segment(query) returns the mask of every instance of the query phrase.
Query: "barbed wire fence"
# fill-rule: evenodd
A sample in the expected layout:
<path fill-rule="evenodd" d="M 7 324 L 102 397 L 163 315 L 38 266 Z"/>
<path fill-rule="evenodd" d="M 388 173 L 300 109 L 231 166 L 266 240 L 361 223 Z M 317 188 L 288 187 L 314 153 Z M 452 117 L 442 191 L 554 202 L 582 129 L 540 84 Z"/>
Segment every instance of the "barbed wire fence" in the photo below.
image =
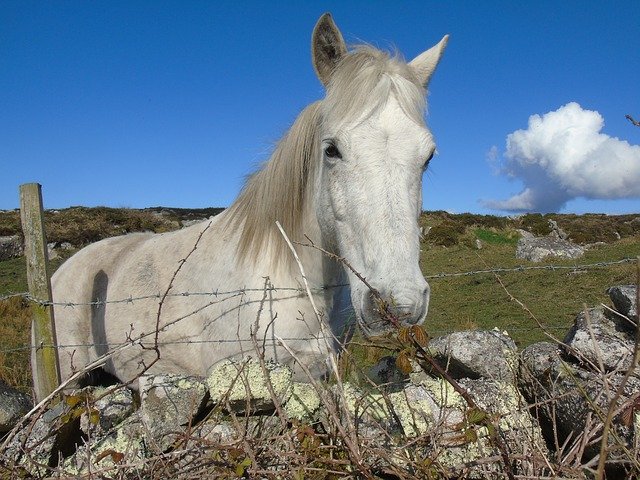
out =
<path fill-rule="evenodd" d="M 74 302 L 62 300 L 49 301 L 36 298 L 28 292 L 17 292 L 0 296 L 0 301 L 16 298 L 20 298 L 29 303 L 46 307 L 64 307 L 68 308 L 105 306 L 111 304 L 132 304 L 139 301 L 155 300 L 159 301 L 163 298 L 209 297 L 222 301 L 252 293 L 277 292 L 289 292 L 301 295 L 305 295 L 305 289 L 301 287 L 280 287 L 269 285 L 262 288 L 247 288 L 232 290 L 220 290 L 187 292 L 160 293 L 122 298 L 110 300 L 100 300 L 84 302 Z M 506 268 L 501 267 L 459 272 L 443 272 L 424 276 L 428 280 L 437 281 L 455 278 L 485 275 L 497 275 L 509 273 L 524 273 L 534 271 L 557 271 L 582 272 L 594 269 L 613 267 L 637 262 L 637 258 L 629 257 L 617 260 L 568 265 L 552 264 L 526 266 L 524 265 Z M 12 353 L 45 347 L 64 348 L 95 346 L 106 346 L 117 347 L 121 344 L 89 344 L 75 343 L 73 344 L 43 345 L 34 345 L 28 344 L 6 348 L 0 348 L 0 353 Z M 177 344 L 196 345 L 206 343 L 218 344 L 244 342 L 251 342 L 251 339 L 241 339 L 237 338 L 208 340 L 200 339 L 190 339 L 159 342 L 159 346 Z M 348 286 L 345 284 L 338 284 L 311 288 L 312 293 L 319 293 L 336 288 Z M 522 327 L 510 326 L 508 332 L 530 331 L 536 327 L 530 326 Z M 567 326 L 560 326 L 548 325 L 548 330 L 566 330 Z M 441 334 L 448 333 L 454 330 L 432 330 L 431 334 Z M 305 340 L 305 338 L 281 338 L 285 340 Z M 306 340 L 317 340 L 315 336 Z"/>

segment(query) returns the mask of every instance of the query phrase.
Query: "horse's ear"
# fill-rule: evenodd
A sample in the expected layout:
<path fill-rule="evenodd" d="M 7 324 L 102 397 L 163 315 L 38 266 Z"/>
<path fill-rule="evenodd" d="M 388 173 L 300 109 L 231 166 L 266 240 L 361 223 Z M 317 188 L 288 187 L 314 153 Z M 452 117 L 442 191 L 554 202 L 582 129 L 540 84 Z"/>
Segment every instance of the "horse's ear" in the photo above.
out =
<path fill-rule="evenodd" d="M 347 48 L 341 33 L 334 22 L 330 13 L 325 13 L 319 19 L 314 29 L 312 36 L 312 57 L 314 68 L 319 79 L 326 86 L 336 65 L 339 61 L 347 52 Z"/>
<path fill-rule="evenodd" d="M 420 82 L 426 87 L 434 71 L 440 60 L 448 41 L 449 36 L 445 35 L 440 42 L 428 50 L 419 55 L 410 62 L 409 64 L 414 70 Z"/>

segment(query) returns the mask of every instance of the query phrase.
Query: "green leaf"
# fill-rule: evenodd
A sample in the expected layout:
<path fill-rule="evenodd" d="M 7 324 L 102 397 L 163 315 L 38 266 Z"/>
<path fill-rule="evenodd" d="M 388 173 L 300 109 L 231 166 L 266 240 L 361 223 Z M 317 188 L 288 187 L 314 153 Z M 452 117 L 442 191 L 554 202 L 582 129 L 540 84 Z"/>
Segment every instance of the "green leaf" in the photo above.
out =
<path fill-rule="evenodd" d="M 467 411 L 467 421 L 471 424 L 479 424 L 483 422 L 487 417 L 487 413 L 482 410 L 478 408 L 472 408 Z"/>
<path fill-rule="evenodd" d="M 84 399 L 82 396 L 78 395 L 70 395 L 65 397 L 65 403 L 71 408 L 73 408 L 83 401 Z"/>
<path fill-rule="evenodd" d="M 90 423 L 97 425 L 100 423 L 100 415 L 99 411 L 94 409 L 90 412 L 89 419 Z"/>
<path fill-rule="evenodd" d="M 245 473 L 246 469 L 250 466 L 252 462 L 250 458 L 246 457 L 245 459 L 236 466 L 235 472 L 237 476 L 243 476 Z"/>
<path fill-rule="evenodd" d="M 472 428 L 471 428 L 465 431 L 465 439 L 469 442 L 476 442 L 478 439 L 477 432 Z"/>

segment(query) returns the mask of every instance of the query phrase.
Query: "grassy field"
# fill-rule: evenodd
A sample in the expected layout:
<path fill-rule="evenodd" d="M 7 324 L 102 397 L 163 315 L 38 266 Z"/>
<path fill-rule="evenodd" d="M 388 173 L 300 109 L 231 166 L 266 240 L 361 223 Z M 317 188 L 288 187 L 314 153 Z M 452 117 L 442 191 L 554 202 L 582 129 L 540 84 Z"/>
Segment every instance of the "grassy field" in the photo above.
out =
<path fill-rule="evenodd" d="M 546 338 L 536 319 L 551 333 L 562 338 L 578 312 L 585 307 L 610 303 L 605 291 L 611 285 L 635 283 L 636 267 L 634 263 L 583 268 L 578 265 L 618 261 L 624 258 L 634 258 L 640 255 L 640 220 L 637 216 L 569 215 L 527 215 L 513 219 L 465 214 L 453 215 L 443 212 L 430 212 L 423 215 L 421 224 L 427 233 L 422 243 L 421 267 L 432 288 L 430 310 L 425 326 L 431 337 L 463 329 L 491 329 L 495 327 L 508 332 L 521 347 Z M 164 231 L 178 228 L 185 219 L 204 218 L 217 212 L 213 209 L 202 211 L 167 209 L 136 210 L 77 207 L 57 212 L 47 212 L 45 224 L 49 241 L 68 242 L 81 246 L 107 236 L 141 230 Z M 0 300 L 0 379 L 27 391 L 30 387 L 29 360 L 29 305 L 22 297 Z M 576 241 L 593 244 L 582 259 L 571 261 L 555 259 L 546 263 L 534 264 L 514 258 L 520 227 L 539 235 L 548 234 L 550 217 Z M 27 291 L 24 258 L 0 262 L 0 296 Z M 569 269 L 522 270 L 498 274 L 478 273 L 466 276 L 446 276 L 450 274 L 500 268 L 530 267 L 536 265 L 576 267 Z M 19 234 L 19 220 L 17 212 L 0 212 L 0 235 Z M 385 354 L 384 350 L 360 346 L 357 340 L 352 349 L 354 356 L 365 362 L 372 362 Z M 57 259 L 52 262 L 52 269 L 57 268 L 64 259 Z M 527 306 L 528 312 L 514 298 Z M 479 250 L 476 240 L 482 242 Z"/>

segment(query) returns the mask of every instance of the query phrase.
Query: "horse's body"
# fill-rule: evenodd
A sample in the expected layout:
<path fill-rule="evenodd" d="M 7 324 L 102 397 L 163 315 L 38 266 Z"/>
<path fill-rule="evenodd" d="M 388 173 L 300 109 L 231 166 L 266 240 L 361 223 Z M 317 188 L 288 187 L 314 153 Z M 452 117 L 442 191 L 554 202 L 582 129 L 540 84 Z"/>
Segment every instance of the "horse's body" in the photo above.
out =
<path fill-rule="evenodd" d="M 107 239 L 84 248 L 59 268 L 53 278 L 53 300 L 76 305 L 55 307 L 57 338 L 62 379 L 123 343 L 131 344 L 110 357 L 102 368 L 124 382 L 133 379 L 151 364 L 151 372 L 205 374 L 220 360 L 255 354 L 255 341 L 266 357 L 318 376 L 326 372 L 328 355 L 338 349 L 347 325 L 355 317 L 367 335 L 390 328 L 376 310 L 368 288 L 350 271 L 315 248 L 296 246 L 322 320 L 318 319 L 304 290 L 300 271 L 274 222 L 280 221 L 291 240 L 304 241 L 305 235 L 319 246 L 345 258 L 388 301 L 407 325 L 424 322 L 430 292 L 418 265 L 419 237 L 417 218 L 421 210 L 421 175 L 436 147 L 424 124 L 425 88 L 442 54 L 447 38 L 408 64 L 366 46 L 348 54 L 343 38 L 328 14 L 317 23 L 312 42 L 314 66 L 327 91 L 327 97 L 304 110 L 263 168 L 250 177 L 237 202 L 214 219 L 174 232 L 162 234 L 134 234 Z M 129 343 L 140 337 L 143 345 Z"/>

